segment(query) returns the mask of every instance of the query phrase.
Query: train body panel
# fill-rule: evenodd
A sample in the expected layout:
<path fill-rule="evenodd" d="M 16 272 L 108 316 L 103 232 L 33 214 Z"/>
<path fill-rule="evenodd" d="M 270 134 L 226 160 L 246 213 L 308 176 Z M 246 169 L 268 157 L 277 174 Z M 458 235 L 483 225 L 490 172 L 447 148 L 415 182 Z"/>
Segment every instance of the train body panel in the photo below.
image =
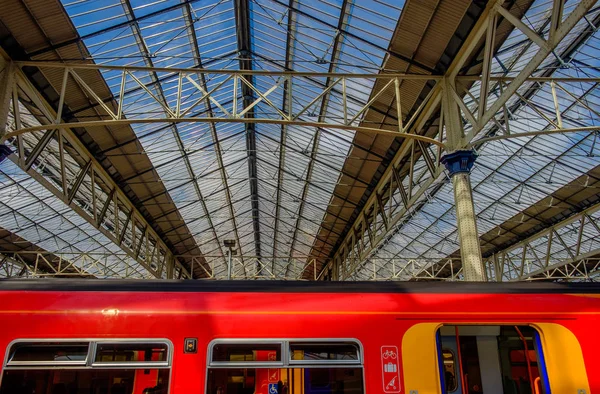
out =
<path fill-rule="evenodd" d="M 172 360 L 170 380 L 170 393 L 204 393 L 207 389 L 207 354 L 211 341 L 222 339 L 275 340 L 319 339 L 324 340 L 356 340 L 361 345 L 365 389 L 367 393 L 390 393 L 417 390 L 419 394 L 442 392 L 438 364 L 427 349 L 435 347 L 435 331 L 441 326 L 532 326 L 538 330 L 543 326 L 561 326 L 573 335 L 581 349 L 564 348 L 564 357 L 582 358 L 584 371 L 578 371 L 580 381 L 569 383 L 591 392 L 600 392 L 600 362 L 598 358 L 598 329 L 600 322 L 600 299 L 597 292 L 509 292 L 462 292 L 450 289 L 446 292 L 374 291 L 301 291 L 162 291 L 157 284 L 157 289 L 141 291 L 96 290 L 80 291 L 17 289 L 0 290 L 0 351 L 5 359 L 9 354 L 6 350 L 14 340 L 35 339 L 71 339 L 100 340 L 136 338 L 165 339 L 172 343 Z M 407 332 L 420 325 L 433 328 L 409 346 L 405 343 Z M 574 376 L 555 376 L 550 376 L 551 387 L 572 387 L 564 381 Z M 397 349 L 397 361 L 388 366 L 383 357 L 383 349 Z M 197 339 L 196 353 L 184 353 L 186 338 Z M 557 343 L 549 342 L 542 345 L 547 356 L 555 357 Z M 564 365 L 559 360 L 551 359 L 547 368 L 554 371 Z M 435 377 L 434 383 L 418 377 L 425 373 Z M 320 394 L 324 391 L 306 389 L 307 393 Z M 548 328 L 549 341 L 557 340 Z M 464 392 L 459 382 L 456 394 Z M 397 381 L 392 371 L 398 368 Z M 472 341 L 463 335 L 464 342 Z"/>

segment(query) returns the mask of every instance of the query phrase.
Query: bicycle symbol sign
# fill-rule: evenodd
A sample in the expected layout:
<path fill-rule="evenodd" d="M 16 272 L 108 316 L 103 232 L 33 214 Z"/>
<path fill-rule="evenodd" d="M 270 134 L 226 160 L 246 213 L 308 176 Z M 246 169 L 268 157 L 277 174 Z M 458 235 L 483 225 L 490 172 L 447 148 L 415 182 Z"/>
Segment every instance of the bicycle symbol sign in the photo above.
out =
<path fill-rule="evenodd" d="M 397 358 L 397 354 L 396 353 L 394 350 L 386 349 L 386 351 L 382 355 L 384 359 L 389 359 L 387 358 L 395 359 Z"/>
<path fill-rule="evenodd" d="M 400 374 L 398 350 L 397 346 L 382 346 L 381 351 L 382 377 L 383 389 L 384 393 L 400 393 L 401 389 L 400 384 Z"/>

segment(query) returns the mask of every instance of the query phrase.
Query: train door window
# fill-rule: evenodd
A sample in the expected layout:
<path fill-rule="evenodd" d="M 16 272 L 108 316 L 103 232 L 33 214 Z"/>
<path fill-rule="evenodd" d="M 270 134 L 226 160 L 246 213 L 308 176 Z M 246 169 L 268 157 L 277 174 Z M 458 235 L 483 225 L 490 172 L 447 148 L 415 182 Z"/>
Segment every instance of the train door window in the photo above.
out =
<path fill-rule="evenodd" d="M 487 391 L 500 392 L 507 394 L 550 394 L 546 372 L 538 361 L 544 357 L 539 343 L 536 339 L 537 332 L 532 327 L 526 326 L 443 326 L 439 331 L 441 342 L 441 350 L 437 356 L 443 358 L 442 380 L 444 393 L 463 394 L 471 394 L 482 393 Z M 449 371 L 454 370 L 454 377 Z"/>
<path fill-rule="evenodd" d="M 295 341 L 281 340 L 269 343 L 219 340 L 211 344 L 209 348 L 210 361 L 208 367 L 207 394 L 364 394 L 363 369 L 360 344 L 354 341 Z"/>
<path fill-rule="evenodd" d="M 458 389 L 457 377 L 456 364 L 456 360 L 454 352 L 451 349 L 445 348 L 442 351 L 443 368 L 445 388 L 448 393 L 454 392 Z"/>
<path fill-rule="evenodd" d="M 65 341 L 18 341 L 12 344 L 8 350 L 8 355 L 0 380 L 0 394 L 31 394 L 35 393 L 54 394 L 81 393 L 130 394 L 166 394 L 168 390 L 171 360 L 170 353 L 172 346 L 166 342 L 128 341 L 100 342 L 93 341 L 85 342 Z"/>

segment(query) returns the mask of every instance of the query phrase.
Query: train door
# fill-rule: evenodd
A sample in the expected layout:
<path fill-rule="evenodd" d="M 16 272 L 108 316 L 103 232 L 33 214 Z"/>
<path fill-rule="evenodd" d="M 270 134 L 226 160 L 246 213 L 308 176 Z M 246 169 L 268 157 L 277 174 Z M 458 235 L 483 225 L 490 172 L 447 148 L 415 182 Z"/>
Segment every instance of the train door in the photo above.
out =
<path fill-rule="evenodd" d="M 530 326 L 442 326 L 437 334 L 438 346 L 438 355 L 442 392 L 450 394 L 550 394 L 548 379 L 544 366 L 544 359 L 537 331 Z"/>

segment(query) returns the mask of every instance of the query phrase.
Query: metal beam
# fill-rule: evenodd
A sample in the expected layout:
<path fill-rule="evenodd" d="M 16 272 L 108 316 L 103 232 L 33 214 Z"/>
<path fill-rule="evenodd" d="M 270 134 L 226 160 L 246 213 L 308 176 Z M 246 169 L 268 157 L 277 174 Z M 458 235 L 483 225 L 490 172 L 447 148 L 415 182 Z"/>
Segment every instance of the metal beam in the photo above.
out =
<path fill-rule="evenodd" d="M 14 78 L 14 65 L 12 61 L 5 63 L 1 72 L 0 70 L 0 139 L 3 138 L 7 131 L 6 127 L 8 123 L 8 117 L 10 110 L 10 105 L 13 94 Z"/>
<path fill-rule="evenodd" d="M 287 145 L 286 145 L 288 126 L 282 123 L 281 127 L 279 147 L 279 163 L 277 173 L 276 197 L 275 206 L 274 231 L 273 248 L 273 262 L 271 268 L 272 272 L 275 272 L 275 263 L 274 258 L 277 248 L 279 225 L 279 221 L 281 205 L 281 199 L 283 179 Z M 286 35 L 286 52 L 284 69 L 290 69 L 292 64 L 296 41 L 294 38 L 297 27 L 297 14 L 292 10 L 297 0 L 289 0 L 287 32 Z M 292 105 L 292 92 L 291 79 L 286 79 L 282 96 L 282 108 L 289 108 L 288 115 L 291 111 Z"/>
<path fill-rule="evenodd" d="M 101 253 L 88 253 L 82 252 L 77 254 L 69 253 L 52 253 L 45 251 L 20 251 L 0 250 L 0 277 L 24 277 L 47 278 L 54 277 L 100 278 L 141 279 L 135 270 L 117 268 L 114 258 L 116 256 L 125 261 L 130 260 L 131 264 L 135 264 L 128 255 L 109 255 Z M 179 277 L 182 273 L 178 266 L 170 277 Z M 155 277 L 151 276 L 143 279 L 152 279 Z"/>
<path fill-rule="evenodd" d="M 589 208 L 533 235 L 526 239 L 506 249 L 497 252 L 487 258 L 485 262 L 486 268 L 491 280 L 502 281 L 552 279 L 575 279 L 591 275 L 591 279 L 597 277 L 591 274 L 600 274 L 600 245 L 597 241 L 600 237 L 600 203 Z"/>
<path fill-rule="evenodd" d="M 134 37 L 141 53 L 145 55 L 143 58 L 146 65 L 149 69 L 149 74 L 151 78 L 152 84 L 158 93 L 158 97 L 153 96 L 161 105 L 165 110 L 166 115 L 173 114 L 168 105 L 166 96 L 159 81 L 158 72 L 151 70 L 154 66 L 152 59 L 150 57 L 150 52 L 146 44 L 137 19 L 129 0 L 120 0 L 125 14 L 131 22 L 130 26 Z M 170 124 L 170 128 L 179 149 L 182 154 L 182 158 L 186 166 L 187 171 L 194 186 L 194 189 L 206 213 L 208 213 L 204 199 L 198 184 L 193 180 L 197 179 L 191 164 L 187 155 L 182 152 L 186 151 L 178 129 L 176 124 Z M 218 238 L 211 219 L 209 215 L 206 215 L 216 241 L 218 242 Z M 186 29 L 193 29 L 193 24 L 190 25 L 191 16 L 187 18 Z M 143 84 L 138 81 L 138 85 L 152 95 L 145 84 Z M 121 90 L 123 90 L 126 76 L 127 75 L 123 74 Z M 189 44 L 192 48 L 197 47 L 197 42 Z M 182 9 L 184 13 L 188 9 L 184 7 Z M 124 94 L 120 101 L 124 102 Z M 199 52 L 197 61 L 200 62 Z M 134 75 L 130 74 L 132 78 L 136 79 Z M 189 4 L 182 5 L 189 7 Z M 214 124 L 210 126 L 214 129 Z M 181 82 L 181 75 L 179 80 Z"/>
<path fill-rule="evenodd" d="M 46 102 L 20 70 L 15 67 L 13 78 L 13 100 L 28 104 L 24 108 L 14 105 L 11 112 L 15 120 L 15 127 L 32 122 L 40 122 L 40 129 L 51 130 L 59 128 L 61 133 L 55 134 L 38 152 L 34 149 L 40 142 L 39 134 L 31 134 L 13 139 L 7 136 L 18 148 L 9 158 L 92 225 L 118 245 L 139 264 L 157 276 L 161 276 L 167 260 L 172 253 L 166 245 L 148 224 L 142 215 L 70 129 L 66 127 L 56 126 L 61 120 L 51 105 Z M 129 226 L 121 227 L 119 215 L 133 215 Z M 76 180 L 72 174 L 79 174 L 79 179 L 68 188 L 66 182 L 57 180 Z M 0 66 L 4 67 L 7 62 L 3 57 L 0 61 Z M 136 252 L 141 242 L 144 246 L 137 256 Z M 32 153 L 38 156 L 33 160 L 28 160 Z M 68 151 L 59 148 L 59 146 L 68 145 Z M 101 217 L 102 212 L 109 215 Z M 65 72 L 65 79 L 70 74 Z"/>
<path fill-rule="evenodd" d="M 292 243 L 290 247 L 289 255 L 291 259 L 294 252 L 294 248 L 298 229 L 303 218 L 303 212 L 308 191 L 311 180 L 316 157 L 318 153 L 321 136 L 321 128 L 317 127 L 313 138 L 310 159 L 306 173 L 306 177 L 300 199 L 300 203 L 292 237 Z M 331 53 L 331 57 L 329 63 L 329 73 L 334 71 L 338 62 L 344 37 L 342 33 L 343 27 L 349 17 L 353 0 L 343 0 L 336 30 L 339 33 L 335 36 Z M 320 106 L 318 119 L 324 119 L 328 109 L 331 87 L 335 86 L 335 80 L 331 78 L 327 78 L 325 84 L 329 89 L 324 90 L 322 95 L 316 97 L 315 103 L 320 101 Z M 358 117 L 361 113 L 357 113 L 354 117 Z M 288 270 L 286 266 L 286 276 Z M 314 238 L 316 243 L 317 237 Z M 346 117 L 343 121 L 346 122 Z"/>
<path fill-rule="evenodd" d="M 121 89 L 128 78 L 142 86 L 147 95 L 165 110 L 164 116 L 155 117 L 151 114 L 128 114 L 127 109 L 120 105 L 118 111 L 113 111 L 106 105 L 104 109 L 109 118 L 99 121 L 87 121 L 67 123 L 60 120 L 56 124 L 65 127 L 117 126 L 127 124 L 160 123 L 175 124 L 185 122 L 277 124 L 296 125 L 323 128 L 363 131 L 369 133 L 389 135 L 400 138 L 417 139 L 430 143 L 440 145 L 444 144 L 427 137 L 396 131 L 353 124 L 349 121 L 364 113 L 367 109 L 372 107 L 372 102 L 358 106 L 346 101 L 345 108 L 348 118 L 342 119 L 330 114 L 324 114 L 315 122 L 307 115 L 325 98 L 334 86 L 342 87 L 355 81 L 359 83 L 364 78 L 380 79 L 386 82 L 387 89 L 393 93 L 393 83 L 395 79 L 404 80 L 437 80 L 437 77 L 417 74 L 363 74 L 279 72 L 248 70 L 213 70 L 146 67 L 127 67 L 35 62 L 16 62 L 19 67 L 36 67 L 41 71 L 54 68 L 66 69 L 79 85 L 83 80 L 77 77 L 79 71 L 90 69 L 120 71 L 125 78 L 121 82 Z M 246 109 L 238 111 L 235 107 L 238 99 L 236 90 L 232 91 L 221 84 L 209 91 L 203 86 L 195 84 L 196 88 L 202 93 L 202 98 L 192 103 L 183 97 L 180 86 L 177 95 L 175 108 L 170 108 L 170 104 L 160 94 L 156 95 L 134 75 L 136 71 L 155 75 L 153 85 L 157 87 L 156 76 L 158 72 L 176 73 L 178 79 L 190 80 L 194 77 L 202 79 L 207 79 L 221 75 L 227 75 L 226 81 L 233 80 L 243 81 L 241 86 L 258 93 L 262 88 L 254 85 L 252 77 L 248 80 L 247 76 L 268 76 L 275 81 L 265 94 L 251 102 L 251 106 L 263 101 L 276 115 L 266 117 L 249 117 Z M 289 111 L 284 112 L 268 100 L 268 95 L 284 89 L 282 81 L 286 79 L 290 82 L 285 85 L 292 87 L 288 94 L 309 94 L 314 97 L 312 101 L 294 114 Z M 303 86 L 307 77 L 315 78 L 324 77 L 332 83 L 324 87 L 315 87 L 314 91 L 306 91 Z M 222 109 L 216 116 L 210 110 L 199 114 L 191 111 L 200 103 L 207 100 Z M 43 129 L 43 126 L 22 127 L 7 134 L 7 138 Z M 226 94 L 230 96 L 229 103 L 233 103 L 234 108 L 224 108 L 222 97 Z M 342 95 L 350 96 L 345 87 L 340 90 Z M 94 93 L 88 86 L 81 86 L 88 93 Z M 179 112 L 175 109 L 187 106 L 187 110 Z M 68 90 L 63 94 L 70 95 Z M 122 98 L 116 101 L 121 103 Z M 152 64 L 148 58 L 147 63 Z"/>
<path fill-rule="evenodd" d="M 248 177 L 250 189 L 250 194 L 252 210 L 252 216 L 255 250 L 256 255 L 260 261 L 262 255 L 261 246 L 260 217 L 257 166 L 256 132 L 254 123 L 246 123 L 246 144 L 248 159 Z M 239 65 L 240 70 L 245 71 L 253 70 L 252 61 L 252 41 L 250 9 L 249 0 L 235 0 L 234 6 L 236 25 L 237 42 Z M 245 81 L 249 82 L 249 84 L 241 82 L 241 90 L 243 106 L 243 111 L 246 111 L 243 116 L 250 119 L 255 117 L 254 107 L 253 104 L 256 100 L 254 91 L 251 87 L 254 83 L 254 77 L 250 74 L 242 74 Z M 256 269 L 259 276 L 263 268 L 261 264 L 257 264 Z M 234 79 L 234 83 L 238 80 Z"/>

